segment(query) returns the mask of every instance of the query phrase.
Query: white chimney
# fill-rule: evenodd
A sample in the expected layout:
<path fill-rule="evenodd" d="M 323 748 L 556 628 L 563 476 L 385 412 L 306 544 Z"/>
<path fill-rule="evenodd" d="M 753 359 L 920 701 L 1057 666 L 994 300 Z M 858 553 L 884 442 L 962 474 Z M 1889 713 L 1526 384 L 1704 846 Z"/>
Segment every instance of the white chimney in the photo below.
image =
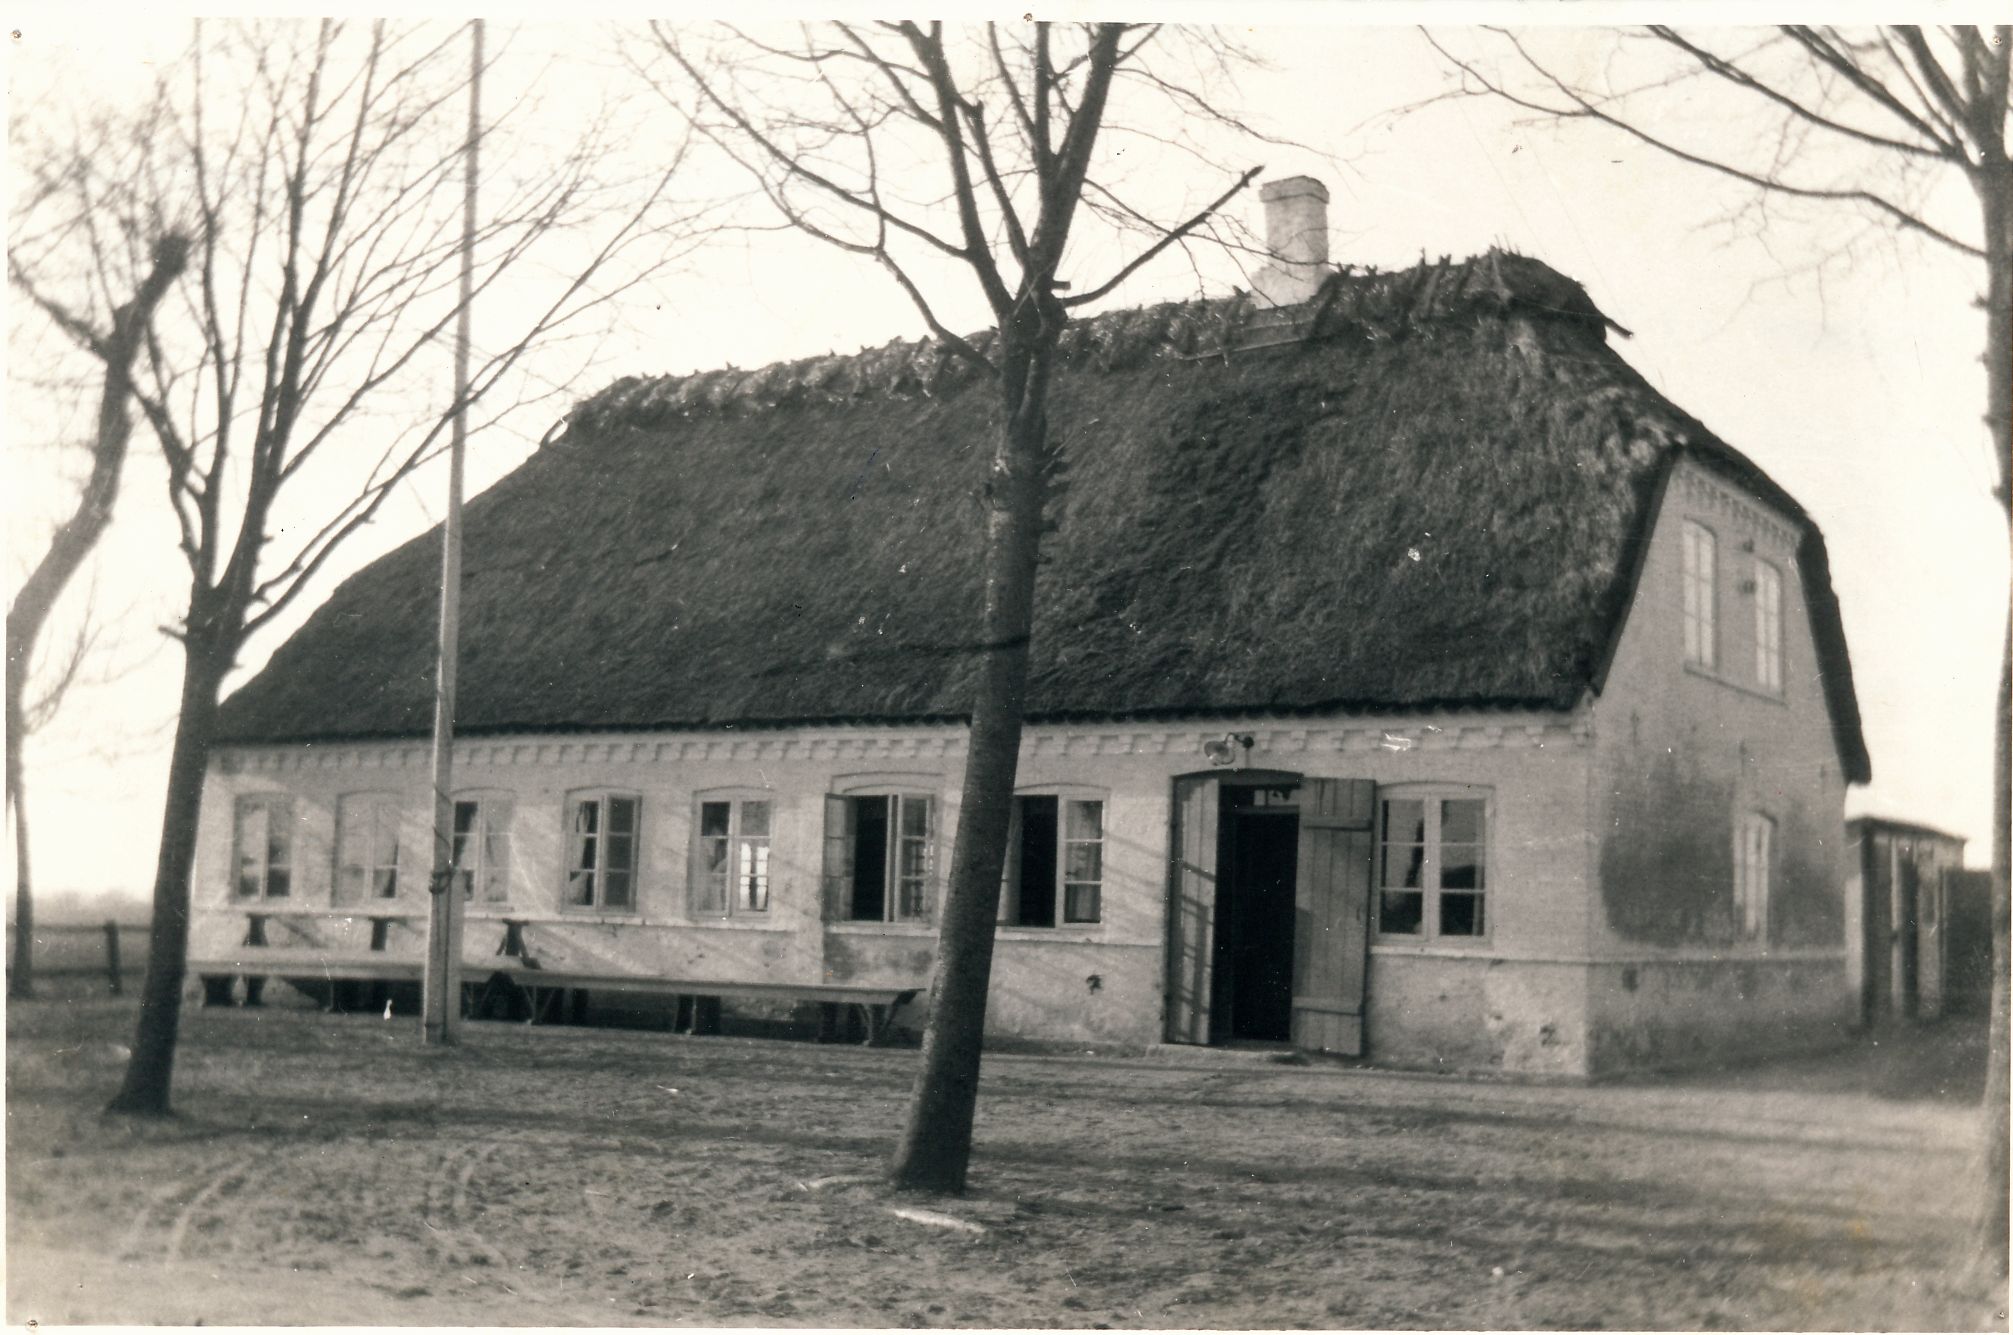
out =
<path fill-rule="evenodd" d="M 1296 305 L 1312 299 L 1330 268 L 1328 263 L 1327 188 L 1318 180 L 1303 175 L 1267 183 L 1259 194 L 1265 208 L 1266 246 L 1272 260 L 1252 277 L 1253 289 L 1261 303 L 1277 306 Z"/>

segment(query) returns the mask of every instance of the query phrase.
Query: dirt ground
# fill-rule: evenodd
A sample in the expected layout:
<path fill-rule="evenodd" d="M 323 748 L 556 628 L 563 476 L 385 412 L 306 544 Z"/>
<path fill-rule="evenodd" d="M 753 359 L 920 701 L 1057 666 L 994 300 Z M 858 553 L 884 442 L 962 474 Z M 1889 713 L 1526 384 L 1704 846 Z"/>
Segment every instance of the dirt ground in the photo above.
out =
<path fill-rule="evenodd" d="M 121 1072 L 131 1006 L 95 1001 L 14 1005 L 7 1014 L 7 1322 L 1225 1328 L 2006 1329 L 2003 1295 L 1968 1287 L 1955 1271 L 1969 1206 L 1982 1040 L 1953 1025 L 1784 1066 L 1585 1088 L 1474 1082 L 1237 1057 L 1200 1065 L 1153 1057 L 989 1055 L 971 1195 L 951 1203 L 898 1198 L 876 1180 L 898 1125 L 915 1053 L 768 1040 L 478 1023 L 454 1051 L 423 1049 L 415 1022 L 274 1008 L 187 1013 L 173 1122 L 138 1125 L 98 1113 Z M 936 1212 L 963 1226 L 898 1217 L 906 1207 Z"/>

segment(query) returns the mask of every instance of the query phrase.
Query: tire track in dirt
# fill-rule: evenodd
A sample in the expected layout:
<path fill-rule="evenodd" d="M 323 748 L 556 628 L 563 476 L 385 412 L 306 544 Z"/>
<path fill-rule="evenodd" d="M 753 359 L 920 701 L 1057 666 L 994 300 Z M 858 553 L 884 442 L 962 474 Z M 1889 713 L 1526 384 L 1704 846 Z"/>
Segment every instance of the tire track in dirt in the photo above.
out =
<path fill-rule="evenodd" d="M 504 1146 L 523 1147 L 538 1144 L 538 1138 L 520 1133 L 493 1132 L 478 1140 L 456 1140 L 435 1158 L 422 1198 L 422 1223 L 429 1234 L 425 1240 L 445 1271 L 463 1267 L 472 1254 L 480 1254 L 488 1263 L 482 1268 L 496 1272 L 498 1286 L 514 1297 L 565 1311 L 565 1300 L 526 1280 L 529 1271 L 472 1222 L 477 1212 L 472 1203 L 478 1198 L 479 1175 Z"/>

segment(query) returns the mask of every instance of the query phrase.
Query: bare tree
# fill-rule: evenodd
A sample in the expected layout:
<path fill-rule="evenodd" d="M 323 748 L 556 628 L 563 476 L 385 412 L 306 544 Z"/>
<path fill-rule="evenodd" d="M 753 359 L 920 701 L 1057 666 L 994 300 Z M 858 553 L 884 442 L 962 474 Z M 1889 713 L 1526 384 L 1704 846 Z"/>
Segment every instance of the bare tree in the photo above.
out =
<path fill-rule="evenodd" d="M 913 303 L 934 339 L 996 383 L 1002 416 L 980 493 L 985 513 L 980 671 L 971 717 L 960 817 L 940 920 L 935 989 L 911 1105 L 892 1169 L 898 1187 L 936 1192 L 962 1192 L 968 1169 L 998 900 L 1021 736 L 1035 582 L 1046 503 L 1067 460 L 1048 416 L 1059 339 L 1072 311 L 1103 298 L 1158 255 L 1196 234 L 1259 170 L 1225 173 L 1183 137 L 1198 121 L 1250 134 L 1212 98 L 1211 80 L 1236 54 L 1217 40 L 1122 24 L 993 26 L 948 32 L 940 22 L 808 26 L 780 42 L 732 29 L 706 40 L 658 23 L 652 30 L 671 70 L 657 84 L 710 140 L 744 168 L 786 224 L 883 268 Z M 1112 171 L 1111 141 L 1119 135 L 1197 154 L 1215 179 L 1209 203 L 1158 223 Z M 1086 215 L 1135 238 L 1128 254 L 1088 261 L 1071 243 Z M 960 337 L 941 314 L 974 285 L 993 324 L 984 337 Z M 1065 276 L 1065 261 L 1100 267 L 1084 282 Z"/>
<path fill-rule="evenodd" d="M 1504 60 L 1487 64 L 1427 36 L 1463 76 L 1463 92 L 1495 97 L 1555 121 L 1596 125 L 1752 189 L 1764 212 L 1771 201 L 1793 200 L 1851 212 L 1884 232 L 1914 239 L 1981 263 L 1984 279 L 1986 406 L 1998 499 L 2013 538 L 2013 222 L 2013 161 L 2008 161 L 2009 61 L 2013 61 L 2013 26 L 1884 27 L 1860 29 L 1787 25 L 1774 29 L 1700 35 L 1661 25 L 1625 33 L 1603 86 L 1570 76 L 1518 34 L 1494 30 Z M 2008 938 L 2009 812 L 2009 700 L 2013 700 L 2013 635 L 2004 650 L 1996 717 L 1992 852 L 1993 981 L 1989 1065 L 1984 1105 L 1988 1122 L 1978 1237 L 1982 1254 L 2004 1276 L 2008 1253 Z M 1706 90 L 1754 131 L 1736 144 L 1723 135 L 1686 134 L 1700 119 L 1668 113 L 1668 98 Z M 1974 224 L 1940 215 L 1931 191 L 1952 176 L 1969 184 L 1979 210 Z"/>
<path fill-rule="evenodd" d="M 189 273 L 144 345 L 132 392 L 166 461 L 167 497 L 191 580 L 176 636 L 185 658 L 157 864 L 148 963 L 132 1056 L 112 1111 L 167 1114 L 187 945 L 196 824 L 221 688 L 245 643 L 302 598 L 342 544 L 373 519 L 399 484 L 437 452 L 457 405 L 431 390 L 446 364 L 443 336 L 461 308 L 455 259 L 461 238 L 460 168 L 469 80 L 462 28 L 328 22 L 198 25 L 187 58 L 167 69 L 138 122 L 33 157 L 34 185 L 50 219 L 20 226 L 9 268 L 16 286 L 57 323 L 80 330 L 162 234 L 189 237 Z M 510 292 L 514 314 L 490 321 L 466 399 L 501 417 L 527 352 L 572 335 L 615 294 L 670 261 L 684 232 L 663 211 L 681 147 L 660 154 L 639 180 L 609 176 L 611 126 L 597 123 L 559 147 L 516 154 L 516 174 L 497 173 L 477 240 L 476 294 Z M 549 127 L 524 117 L 485 129 L 487 161 L 512 163 L 508 134 L 550 134 Z M 97 152 L 108 142 L 137 146 L 117 155 Z"/>
<path fill-rule="evenodd" d="M 32 997 L 33 900 L 24 750 L 32 719 L 52 713 L 80 666 L 89 638 L 81 635 L 54 683 L 31 710 L 27 698 L 30 673 L 38 641 L 60 597 L 111 522 L 132 434 L 131 392 L 134 363 L 151 328 L 155 310 L 187 264 L 187 238 L 170 233 L 155 240 L 150 266 L 130 299 L 116 309 L 104 329 L 76 320 L 64 329 L 103 366 L 103 379 L 90 455 L 92 465 L 70 513 L 55 526 L 46 547 L 10 601 L 6 621 L 5 726 L 5 797 L 13 816 L 16 845 L 16 939 L 6 987 L 10 1000 Z"/>

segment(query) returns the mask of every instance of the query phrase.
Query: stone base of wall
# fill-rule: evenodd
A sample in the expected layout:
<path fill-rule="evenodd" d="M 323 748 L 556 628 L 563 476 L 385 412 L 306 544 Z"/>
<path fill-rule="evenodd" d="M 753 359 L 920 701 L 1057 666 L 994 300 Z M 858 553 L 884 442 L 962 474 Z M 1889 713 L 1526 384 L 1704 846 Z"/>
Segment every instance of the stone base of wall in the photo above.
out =
<path fill-rule="evenodd" d="M 1587 970 L 1586 965 L 1372 953 L 1368 975 L 1365 1032 L 1366 1058 L 1379 1065 L 1538 1077 L 1582 1077 L 1588 1073 L 1585 1033 Z"/>
<path fill-rule="evenodd" d="M 1647 961 L 1589 966 L 1589 1075 L 1602 1076 L 1632 1071 L 1672 1069 L 1821 1051 L 1847 1041 L 1856 1025 L 1856 1007 L 1843 956 L 1810 958 Z"/>

